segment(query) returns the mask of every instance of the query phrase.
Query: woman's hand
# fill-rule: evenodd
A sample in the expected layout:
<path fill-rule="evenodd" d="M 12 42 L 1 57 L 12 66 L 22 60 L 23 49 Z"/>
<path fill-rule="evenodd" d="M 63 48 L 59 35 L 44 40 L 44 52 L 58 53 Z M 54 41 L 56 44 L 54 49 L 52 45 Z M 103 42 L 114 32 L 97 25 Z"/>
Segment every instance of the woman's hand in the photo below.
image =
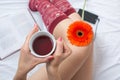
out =
<path fill-rule="evenodd" d="M 27 73 L 31 70 L 37 65 L 41 63 L 45 63 L 54 58 L 52 57 L 54 56 L 50 56 L 45 58 L 38 58 L 32 55 L 29 48 L 29 41 L 31 37 L 34 33 L 38 31 L 38 27 L 36 24 L 30 33 L 29 33 L 24 44 L 23 45 L 20 51 L 20 55 L 18 67 L 16 74 L 14 78 L 14 80 L 26 80 Z"/>
<path fill-rule="evenodd" d="M 59 39 L 58 37 L 57 43 L 57 47 L 53 55 L 54 57 L 54 59 L 53 59 L 46 64 L 47 71 L 49 80 L 61 80 L 60 74 L 59 74 L 58 70 L 60 63 L 64 60 L 71 54 L 71 50 L 64 42 L 61 37 Z"/>
<path fill-rule="evenodd" d="M 58 68 L 61 62 L 70 55 L 71 51 L 69 47 L 66 45 L 62 39 L 63 38 L 59 38 L 57 41 L 57 47 L 53 55 L 43 58 L 39 58 L 32 55 L 29 48 L 29 41 L 33 34 L 38 31 L 38 27 L 36 24 L 33 29 L 28 35 L 25 42 L 22 47 L 20 51 L 20 55 L 18 67 L 16 74 L 14 78 L 14 80 L 26 80 L 27 74 L 30 70 L 31 70 L 37 65 L 41 63 L 47 63 L 46 67 L 48 72 L 48 76 L 50 80 L 61 80 L 58 72 Z"/>

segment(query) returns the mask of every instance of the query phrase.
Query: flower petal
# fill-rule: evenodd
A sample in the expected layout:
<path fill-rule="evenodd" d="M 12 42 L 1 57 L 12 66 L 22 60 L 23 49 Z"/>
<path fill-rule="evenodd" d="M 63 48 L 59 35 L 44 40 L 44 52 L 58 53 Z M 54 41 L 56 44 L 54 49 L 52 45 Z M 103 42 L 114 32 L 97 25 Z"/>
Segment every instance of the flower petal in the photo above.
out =
<path fill-rule="evenodd" d="M 78 46 L 86 46 L 90 44 L 92 42 L 93 38 L 93 34 L 92 27 L 87 23 L 83 21 L 77 21 L 73 23 L 69 26 L 69 28 L 67 32 L 67 36 L 71 43 L 72 44 Z"/>

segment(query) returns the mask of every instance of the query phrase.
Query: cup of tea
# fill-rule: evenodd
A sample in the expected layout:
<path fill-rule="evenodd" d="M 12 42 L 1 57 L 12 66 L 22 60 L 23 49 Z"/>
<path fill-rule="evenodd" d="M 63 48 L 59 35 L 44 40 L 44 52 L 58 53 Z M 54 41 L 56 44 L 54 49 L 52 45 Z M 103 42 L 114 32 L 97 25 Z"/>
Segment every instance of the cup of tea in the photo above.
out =
<path fill-rule="evenodd" d="M 54 37 L 51 33 L 44 31 L 39 31 L 34 34 L 33 35 L 30 40 L 29 45 L 30 50 L 33 55 L 37 57 L 46 57 L 52 55 L 56 47 L 56 41 Z"/>

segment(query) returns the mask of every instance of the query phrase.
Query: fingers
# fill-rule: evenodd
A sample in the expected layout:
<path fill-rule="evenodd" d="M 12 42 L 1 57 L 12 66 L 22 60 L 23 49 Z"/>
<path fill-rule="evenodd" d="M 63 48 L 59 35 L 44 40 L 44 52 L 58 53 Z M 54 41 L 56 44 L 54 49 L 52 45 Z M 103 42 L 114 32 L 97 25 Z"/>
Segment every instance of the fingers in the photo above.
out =
<path fill-rule="evenodd" d="M 54 54 L 56 56 L 63 56 L 63 58 L 64 58 L 68 57 L 71 53 L 71 49 L 68 47 L 66 43 L 65 44 L 62 38 L 63 37 L 59 37 L 57 41 L 57 46 L 56 50 Z"/>
<path fill-rule="evenodd" d="M 54 55 L 61 55 L 63 52 L 63 42 L 62 37 L 59 37 L 57 41 L 57 45 L 56 50 Z"/>
<path fill-rule="evenodd" d="M 55 58 L 51 55 L 52 56 L 50 56 L 43 58 L 39 58 L 37 59 L 38 63 L 38 64 L 43 63 L 47 63 Z"/>
<path fill-rule="evenodd" d="M 55 52 L 53 53 L 55 54 L 44 58 L 38 58 L 39 63 L 51 63 L 52 66 L 57 66 L 65 59 L 71 54 L 71 49 L 66 45 L 61 37 L 59 38 L 58 38 L 57 42 L 57 46 Z"/>
<path fill-rule="evenodd" d="M 65 58 L 69 56 L 72 52 L 72 51 L 65 42 L 64 45 L 64 53 L 62 53 L 66 56 L 64 56 Z"/>
<path fill-rule="evenodd" d="M 31 32 L 27 35 L 24 45 L 23 45 L 25 49 L 29 49 L 29 41 L 33 34 L 38 31 L 38 27 L 36 23 L 34 26 L 34 27 Z"/>

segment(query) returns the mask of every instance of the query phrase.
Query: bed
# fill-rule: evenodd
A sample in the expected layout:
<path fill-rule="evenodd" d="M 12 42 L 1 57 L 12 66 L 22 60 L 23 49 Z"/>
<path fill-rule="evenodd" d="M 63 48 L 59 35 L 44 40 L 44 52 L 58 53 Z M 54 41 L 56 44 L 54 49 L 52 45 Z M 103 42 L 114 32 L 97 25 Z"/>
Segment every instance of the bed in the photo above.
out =
<path fill-rule="evenodd" d="M 96 38 L 94 42 L 95 46 L 94 51 L 94 80 L 120 80 L 120 45 L 117 43 L 120 43 L 120 38 L 118 37 L 120 34 L 120 26 L 117 25 L 120 23 L 120 17 L 118 17 L 115 16 L 114 18 L 110 17 L 108 18 L 106 17 L 105 19 L 106 14 L 102 10 L 101 8 L 98 12 L 96 7 L 96 9 L 94 9 L 95 4 L 93 5 L 89 5 L 93 2 L 96 3 L 98 1 L 94 2 L 94 0 L 90 2 L 88 1 L 90 4 L 86 6 L 86 8 L 87 10 L 97 14 L 99 14 L 100 22 L 98 26 L 97 31 L 94 29 L 96 29 L 96 25 L 90 24 L 93 26 L 94 32 L 96 31 L 97 33 Z M 14 20 L 18 18 L 23 17 L 22 15 L 25 14 L 27 18 L 23 18 L 26 19 L 30 20 L 29 21 L 24 23 L 23 26 L 26 25 L 30 27 L 28 28 L 26 28 L 25 35 L 31 30 L 34 24 L 34 22 L 32 18 L 30 16 L 27 9 L 28 9 L 28 0 L 0 0 L 0 23 L 6 23 L 1 21 L 5 21 L 9 16 L 14 15 Z M 18 62 L 19 57 L 20 53 L 19 51 L 20 47 L 24 41 L 26 36 L 24 36 L 23 40 L 19 42 L 21 43 L 14 48 L 16 48 L 12 54 L 9 54 L 3 50 L 0 50 L 0 58 L 1 56 L 0 63 L 0 80 L 13 80 L 13 78 L 15 74 L 17 68 Z M 79 0 L 69 0 L 76 9 L 77 10 L 80 8 L 82 8 L 83 0 L 78 5 Z M 42 23 L 40 15 L 37 13 L 33 13 L 34 16 L 37 21 Z M 30 76 L 34 71 L 35 71 L 43 65 L 38 65 L 34 70 L 29 73 Z M 116 12 L 116 15 L 118 15 L 120 16 L 120 12 L 119 10 L 118 14 Z M 116 25 L 114 22 L 113 24 L 110 22 L 113 22 L 116 21 Z M 43 25 L 40 23 L 39 23 L 39 25 Z M 104 15 L 100 14 L 103 13 L 104 13 Z M 114 26 L 115 26 L 115 28 L 111 27 Z M 18 22 L 14 23 L 17 24 Z M 99 5 L 98 8 L 100 7 Z M 1 25 L 0 27 L 1 29 Z M 7 23 L 7 20 L 6 21 Z M 105 26 L 107 27 L 104 27 Z"/>

